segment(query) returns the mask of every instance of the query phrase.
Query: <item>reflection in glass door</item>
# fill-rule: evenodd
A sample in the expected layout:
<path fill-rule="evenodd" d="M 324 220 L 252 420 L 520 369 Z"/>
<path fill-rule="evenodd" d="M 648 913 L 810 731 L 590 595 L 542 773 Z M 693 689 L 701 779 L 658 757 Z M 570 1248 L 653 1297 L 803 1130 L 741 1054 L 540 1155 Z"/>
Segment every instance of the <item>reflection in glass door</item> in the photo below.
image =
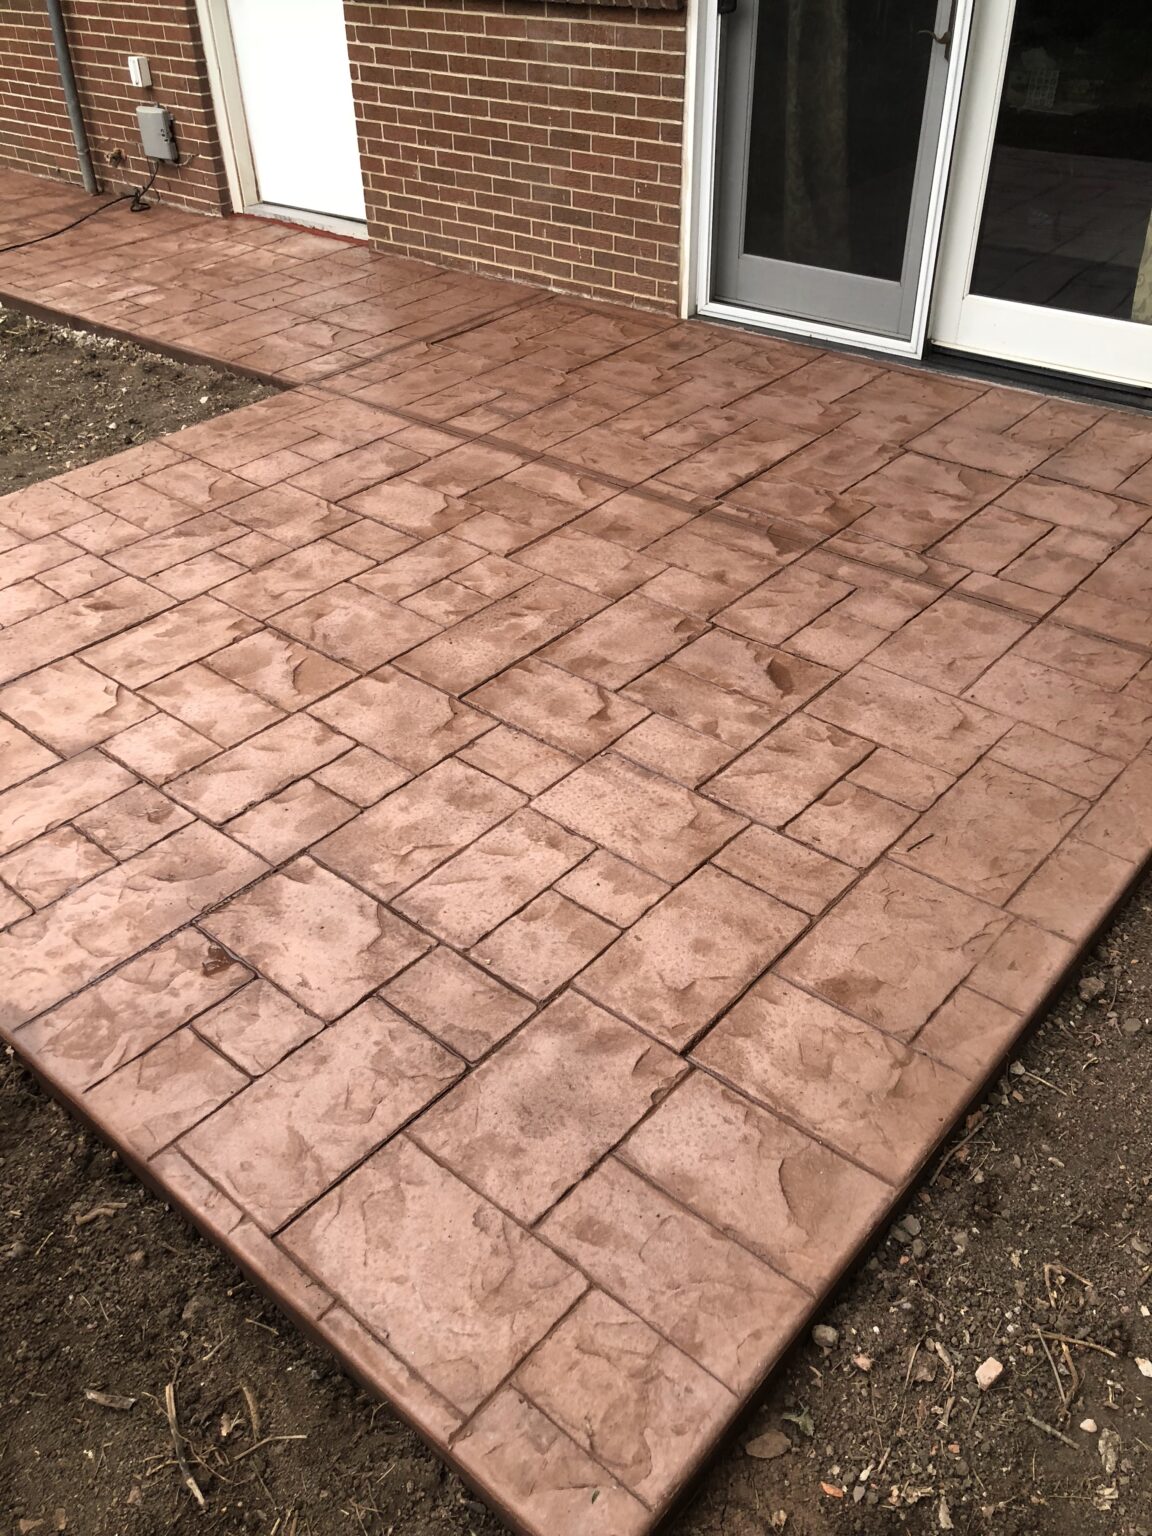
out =
<path fill-rule="evenodd" d="M 957 0 L 722 0 L 712 295 L 722 301 L 897 339 L 911 339 L 920 289 L 931 198 L 945 125 L 946 88 L 954 52 Z"/>
<path fill-rule="evenodd" d="M 983 0 L 975 24 L 933 321 L 933 336 L 944 345 L 1068 371 L 1152 387 L 1152 9 L 1145 0 Z"/>

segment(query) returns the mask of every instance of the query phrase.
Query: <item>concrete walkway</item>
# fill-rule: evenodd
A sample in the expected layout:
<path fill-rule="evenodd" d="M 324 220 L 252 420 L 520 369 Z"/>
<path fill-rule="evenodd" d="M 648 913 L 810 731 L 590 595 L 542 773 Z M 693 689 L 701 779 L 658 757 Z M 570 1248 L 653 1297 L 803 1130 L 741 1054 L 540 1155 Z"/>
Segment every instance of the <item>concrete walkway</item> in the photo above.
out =
<path fill-rule="evenodd" d="M 115 210 L 58 239 L 0 258 L 0 291 L 150 340 L 268 372 L 298 386 L 278 396 L 0 500 L 0 1030 L 23 1058 L 362 1379 L 389 1399 L 514 1525 L 537 1536 L 629 1536 L 650 1529 L 855 1258 L 1142 866 L 1152 841 L 1152 421 L 441 271 L 272 224 Z M 71 190 L 5 176 L 0 244 L 52 228 L 89 206 Z"/>

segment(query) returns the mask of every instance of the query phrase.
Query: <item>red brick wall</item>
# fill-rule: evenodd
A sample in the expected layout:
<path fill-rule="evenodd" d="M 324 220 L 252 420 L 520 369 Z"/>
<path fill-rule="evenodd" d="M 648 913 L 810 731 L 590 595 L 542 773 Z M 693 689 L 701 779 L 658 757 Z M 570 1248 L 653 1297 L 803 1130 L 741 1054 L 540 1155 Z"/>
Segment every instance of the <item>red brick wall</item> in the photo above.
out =
<path fill-rule="evenodd" d="M 75 67 L 98 179 L 111 191 L 139 184 L 151 169 L 140 153 L 135 108 L 151 99 L 173 111 L 184 166 L 161 169 L 155 186 L 173 204 L 205 212 L 220 212 L 227 201 L 193 0 L 66 0 L 65 7 Z M 43 0 L 0 0 L 0 164 L 76 182 L 80 181 Z M 151 62 L 153 90 L 140 92 L 129 84 L 125 59 L 130 52 L 144 54 Z"/>
<path fill-rule="evenodd" d="M 656 0 L 630 5 L 543 3 L 539 0 L 436 0 L 407 4 L 345 0 L 371 231 L 380 246 L 439 261 L 542 282 L 560 289 L 667 309 L 676 304 L 685 33 L 679 0 Z"/>

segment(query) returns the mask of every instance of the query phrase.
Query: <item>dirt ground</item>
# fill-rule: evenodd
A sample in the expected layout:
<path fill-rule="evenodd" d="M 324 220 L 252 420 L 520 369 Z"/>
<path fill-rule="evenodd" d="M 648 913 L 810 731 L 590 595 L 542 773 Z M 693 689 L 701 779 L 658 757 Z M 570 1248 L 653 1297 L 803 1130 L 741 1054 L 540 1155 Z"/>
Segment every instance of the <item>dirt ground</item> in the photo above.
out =
<path fill-rule="evenodd" d="M 46 324 L 0 306 L 0 494 L 116 453 L 133 445 L 233 409 L 275 391 L 265 385 L 207 366 L 189 366 L 128 343 Z"/>
<path fill-rule="evenodd" d="M 910 1206 L 821 1320 L 823 1345 L 805 1340 L 779 1374 L 761 1407 L 666 1528 L 668 1536 L 829 1536 L 952 1531 L 978 1536 L 1152 1536 L 1152 954 L 1152 877 L 1139 888 L 1000 1082 L 936 1161 Z M 0 1059 L 0 1523 L 0 1534 L 62 1531 L 98 1536 L 249 1532 L 272 1536 L 492 1536 L 504 1529 L 419 1441 L 305 1341 L 218 1254 L 129 1175 L 112 1152 L 67 1117 L 10 1056 Z M 38 474 L 115 450 L 121 437 L 87 446 L 45 426 Z M 181 1446 L 205 1508 L 184 1482 L 164 1401 L 170 1384 Z M 989 1358 L 1003 1365 L 998 1381 L 982 1393 L 974 1373 Z M 72 422 L 90 433 L 97 411 L 72 402 Z M 101 351 L 107 399 L 125 381 Z M 193 418 L 175 414 L 149 431 Z"/>

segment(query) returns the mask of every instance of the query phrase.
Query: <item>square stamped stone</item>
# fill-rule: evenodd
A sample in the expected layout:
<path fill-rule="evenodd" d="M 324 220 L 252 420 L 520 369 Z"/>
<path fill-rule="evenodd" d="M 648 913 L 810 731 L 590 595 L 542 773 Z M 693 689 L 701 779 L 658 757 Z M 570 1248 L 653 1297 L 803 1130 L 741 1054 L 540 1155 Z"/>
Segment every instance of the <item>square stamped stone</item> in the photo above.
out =
<path fill-rule="evenodd" d="M 910 1040 L 936 1008 L 991 947 L 1010 921 L 1001 910 L 885 860 L 863 878 L 777 965 L 776 972 L 901 1040 Z"/>
<path fill-rule="evenodd" d="M 585 1177 L 543 1221 L 540 1231 L 606 1292 L 625 1304 L 735 1392 L 749 1392 L 760 1382 L 786 1346 L 810 1305 L 807 1294 L 726 1236 L 677 1204 L 611 1156 Z"/>
<path fill-rule="evenodd" d="M 971 1093 L 967 1081 L 920 1053 L 775 977 L 767 977 L 751 990 L 693 1051 L 693 1060 L 895 1185 L 903 1184 L 925 1158 Z"/>
<path fill-rule="evenodd" d="M 432 1386 L 463 1413 L 472 1413 L 580 1296 L 587 1283 L 569 1264 L 401 1135 L 368 1159 L 282 1232 L 281 1245 Z"/>
<path fill-rule="evenodd" d="M 535 1005 L 447 948 L 440 947 L 424 956 L 384 988 L 381 995 L 392 1005 L 471 1062 L 484 1055 L 534 1013 Z"/>
<path fill-rule="evenodd" d="M 626 933 L 580 977 L 579 989 L 599 1002 L 630 1019 L 678 1051 L 725 1008 L 807 925 L 804 915 L 713 867 L 705 867 L 673 890 Z"/>
<path fill-rule="evenodd" d="M 461 1061 L 376 999 L 371 999 L 294 1051 L 180 1142 L 181 1150 L 266 1231 L 273 1231 L 389 1137 L 403 1123 L 451 1084 L 463 1069 Z"/>
<path fill-rule="evenodd" d="M 632 1313 L 601 1292 L 592 1291 L 518 1370 L 514 1384 L 635 1493 L 656 1508 L 664 1504 L 700 1460 L 738 1404 L 732 1393 Z"/>
<path fill-rule="evenodd" d="M 205 929 L 305 1007 L 327 1020 L 335 1018 L 387 981 L 434 944 L 432 940 L 386 910 L 366 894 L 310 860 L 303 859 L 268 877 L 202 921 Z"/>
<path fill-rule="evenodd" d="M 891 1203 L 891 1187 L 709 1076 L 695 1072 L 623 1143 L 622 1158 L 679 1202 L 743 1244 L 789 1278 L 815 1293 L 842 1270 Z"/>
<path fill-rule="evenodd" d="M 741 828 L 742 820 L 691 791 L 610 755 L 587 764 L 543 794 L 535 803 L 536 809 L 654 875 L 667 880 L 681 880 Z"/>
<path fill-rule="evenodd" d="M 564 1193 L 664 1095 L 686 1068 L 671 1052 L 581 997 L 569 994 L 555 1002 L 415 1124 L 411 1134 L 436 1157 L 522 1222 L 532 1223 Z"/>

